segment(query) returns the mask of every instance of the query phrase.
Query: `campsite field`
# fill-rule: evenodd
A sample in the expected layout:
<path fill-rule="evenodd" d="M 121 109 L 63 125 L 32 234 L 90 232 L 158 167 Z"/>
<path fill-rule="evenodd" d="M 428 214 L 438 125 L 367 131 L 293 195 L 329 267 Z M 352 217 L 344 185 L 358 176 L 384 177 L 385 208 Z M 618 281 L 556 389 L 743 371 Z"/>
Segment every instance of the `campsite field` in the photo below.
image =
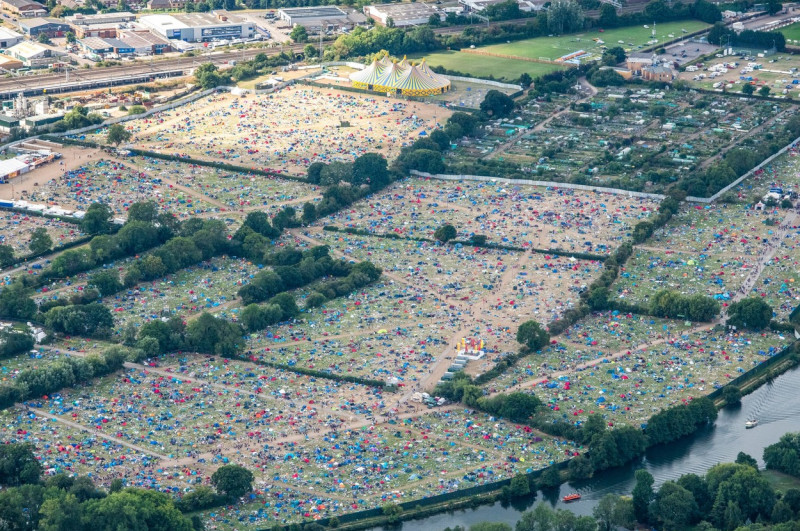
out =
<path fill-rule="evenodd" d="M 633 52 L 646 46 L 652 38 L 652 26 L 637 25 L 619 28 L 600 30 L 561 36 L 541 37 L 513 42 L 482 47 L 477 50 L 493 53 L 503 54 L 535 59 L 555 60 L 568 54 L 582 50 L 589 54 L 588 60 L 597 59 L 602 55 L 602 45 L 611 48 L 617 46 L 623 47 L 627 52 Z M 656 25 L 656 39 L 661 43 L 707 28 L 708 24 L 695 20 L 671 22 Z"/>
<path fill-rule="evenodd" d="M 330 88 L 321 89 L 299 84 L 262 97 L 218 94 L 208 96 L 174 109 L 126 123 L 126 127 L 133 135 L 132 144 L 141 148 L 162 153 L 186 155 L 203 159 L 220 160 L 247 168 L 255 168 L 293 175 L 304 175 L 307 167 L 314 162 L 350 161 L 369 151 L 376 151 L 391 160 L 396 157 L 402 147 L 416 140 L 421 132 L 429 133 L 448 118 L 451 112 L 437 105 L 388 99 L 384 96 L 355 94 Z M 86 138 L 102 142 L 106 131 L 101 130 Z"/>
<path fill-rule="evenodd" d="M 106 487 L 117 476 L 127 484 L 180 494 L 208 482 L 219 465 L 239 462 L 255 473 L 255 492 L 241 503 L 206 511 L 205 524 L 218 529 L 262 529 L 430 497 L 535 471 L 586 452 L 575 443 L 453 403 L 427 406 L 414 393 L 432 390 L 451 369 L 461 339 L 484 341 L 484 356 L 466 363 L 465 372 L 475 378 L 521 350 L 515 335 L 521 323 L 532 319 L 546 326 L 580 304 L 582 293 L 606 271 L 611 253 L 630 240 L 635 226 L 656 216 L 660 200 L 488 179 L 453 181 L 408 176 L 315 222 L 291 224 L 267 251 L 326 245 L 333 260 L 369 261 L 383 270 L 380 279 L 308 307 L 309 295 L 329 277 L 289 292 L 301 310 L 296 318 L 247 333 L 239 358 L 177 351 L 129 363 L 114 374 L 40 397 L 0 414 L 0 436 L 4 441 L 31 442 L 48 472 L 89 473 Z M 675 174 L 697 167 L 756 131 L 765 132 L 790 116 L 788 105 L 638 87 L 524 100 L 514 116 L 488 123 L 485 136 L 464 141 L 447 157 L 453 168 L 479 157 L 513 160 L 545 178 L 650 181 L 652 188 L 671 186 Z M 728 331 L 723 316 L 708 324 L 616 312 L 591 313 L 481 387 L 487 395 L 514 390 L 533 393 L 545 403 L 540 413 L 545 419 L 579 422 L 598 411 L 609 425 L 642 426 L 652 414 L 716 389 L 779 352 L 792 338 L 778 333 Z M 240 97 L 218 95 L 128 124 L 137 146 L 254 167 L 301 173 L 311 161 L 351 160 L 366 150 L 391 156 L 448 117 L 443 107 L 301 86 L 271 95 Z M 677 215 L 651 238 L 636 246 L 609 295 L 644 305 L 659 288 L 720 297 L 722 305 L 748 294 L 764 297 L 783 321 L 798 300 L 794 292 L 800 218 L 794 209 L 755 205 L 772 186 L 800 190 L 800 156 L 792 149 L 717 203 L 683 203 Z M 139 157 L 111 158 L 98 150 L 74 150 L 56 172 L 30 191 L 38 199 L 74 207 L 105 200 L 120 218 L 133 201 L 154 198 L 163 212 L 224 220 L 231 234 L 255 210 L 272 215 L 283 206 L 317 200 L 325 188 L 293 180 L 262 177 Z M 0 363 L 0 377 L 12 382 L 22 370 L 102 351 L 125 337 L 124 328 L 177 315 L 189 324 L 203 311 L 229 321 L 243 321 L 237 291 L 270 263 L 256 255 L 252 260 L 222 255 L 159 279 L 134 285 L 102 300 L 115 317 L 115 334 L 107 341 L 61 339 Z M 41 286 L 33 296 L 37 303 L 79 294 L 97 269 Z M 445 222 L 455 226 L 457 242 L 435 242 L 434 233 Z M 124 274 L 135 257 L 100 266 Z M 475 236 L 485 236 L 488 246 L 468 243 Z"/>
<path fill-rule="evenodd" d="M 28 215 L 15 212 L 4 211 L 0 213 L 0 245 L 10 245 L 14 250 L 16 256 L 24 256 L 30 253 L 28 247 L 32 233 L 39 228 L 44 228 L 52 240 L 54 249 L 58 247 L 71 242 L 78 238 L 83 236 L 79 226 L 69 222 L 32 215 Z"/>

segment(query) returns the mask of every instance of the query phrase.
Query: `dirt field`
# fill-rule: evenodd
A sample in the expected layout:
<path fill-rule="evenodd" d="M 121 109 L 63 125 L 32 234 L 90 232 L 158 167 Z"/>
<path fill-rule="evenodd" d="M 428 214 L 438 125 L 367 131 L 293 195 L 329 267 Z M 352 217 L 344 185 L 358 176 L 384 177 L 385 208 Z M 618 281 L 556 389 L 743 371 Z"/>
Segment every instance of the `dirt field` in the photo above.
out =
<path fill-rule="evenodd" d="M 444 123 L 450 112 L 438 106 L 404 101 L 377 96 L 367 96 L 330 89 L 320 89 L 297 85 L 269 95 L 239 97 L 227 94 L 209 96 L 181 107 L 125 124 L 134 135 L 131 142 L 143 148 L 164 153 L 184 154 L 196 157 L 227 161 L 237 165 L 270 169 L 292 174 L 302 174 L 312 162 L 350 161 L 369 151 L 378 151 L 389 159 L 395 158 L 403 146 L 413 142 L 423 131 L 430 133 L 438 123 Z M 102 131 L 90 140 L 100 140 L 106 132 Z"/>

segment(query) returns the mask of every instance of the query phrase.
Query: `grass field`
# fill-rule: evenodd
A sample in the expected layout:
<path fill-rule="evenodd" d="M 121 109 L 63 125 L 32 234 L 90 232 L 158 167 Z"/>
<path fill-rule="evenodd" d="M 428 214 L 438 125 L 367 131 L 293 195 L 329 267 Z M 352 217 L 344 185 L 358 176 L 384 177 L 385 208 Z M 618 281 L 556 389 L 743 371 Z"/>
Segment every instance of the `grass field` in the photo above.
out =
<path fill-rule="evenodd" d="M 787 44 L 796 44 L 800 43 L 800 22 L 796 22 L 777 31 L 783 34 L 786 39 Z"/>
<path fill-rule="evenodd" d="M 771 486 L 778 491 L 784 492 L 789 489 L 800 489 L 800 479 L 787 474 L 782 473 L 775 470 L 762 470 L 761 475 L 768 480 Z"/>
<path fill-rule="evenodd" d="M 424 55 L 427 63 L 432 66 L 440 66 L 468 74 L 483 77 L 491 74 L 495 78 L 509 81 L 516 80 L 523 73 L 527 72 L 532 78 L 561 69 L 563 67 L 548 64 L 478 55 L 454 51 L 443 52 Z M 424 56 L 419 56 L 411 59 L 418 60 Z"/>
<path fill-rule="evenodd" d="M 652 27 L 646 28 L 641 25 L 606 30 L 602 32 L 596 29 L 588 32 L 555 37 L 541 37 L 504 44 L 492 45 L 480 49 L 490 52 L 537 59 L 542 58 L 548 58 L 554 60 L 566 54 L 580 50 L 584 50 L 596 57 L 601 55 L 601 45 L 592 39 L 596 38 L 603 41 L 607 47 L 622 46 L 628 51 L 633 51 L 646 45 L 651 39 Z M 661 24 L 656 25 L 656 37 L 660 43 L 679 37 L 685 33 L 681 30 L 691 33 L 705 28 L 709 25 L 695 19 Z"/>

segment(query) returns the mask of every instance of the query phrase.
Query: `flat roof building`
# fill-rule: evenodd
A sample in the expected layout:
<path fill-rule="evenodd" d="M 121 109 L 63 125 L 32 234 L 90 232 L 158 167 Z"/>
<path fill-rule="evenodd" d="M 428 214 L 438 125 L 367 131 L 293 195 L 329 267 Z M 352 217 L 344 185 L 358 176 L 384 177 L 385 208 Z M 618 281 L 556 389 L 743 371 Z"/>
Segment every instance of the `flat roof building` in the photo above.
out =
<path fill-rule="evenodd" d="M 27 18 L 42 17 L 48 13 L 43 4 L 30 0 L 0 0 L 0 5 L 2 9 L 19 15 Z"/>
<path fill-rule="evenodd" d="M 70 25 L 58 19 L 46 17 L 39 18 L 20 20 L 18 24 L 21 31 L 25 34 L 35 38 L 42 34 L 44 34 L 51 38 L 57 38 L 64 37 L 67 32 L 71 30 Z"/>
<path fill-rule="evenodd" d="M 224 39 L 251 38 L 255 32 L 255 25 L 225 11 L 218 11 L 211 13 L 197 13 L 168 15 L 164 14 L 143 16 L 137 21 L 143 26 L 151 29 L 168 39 L 175 39 L 189 42 L 208 41 L 215 39 Z"/>
<path fill-rule="evenodd" d="M 15 45 L 23 40 L 23 36 L 20 34 L 14 31 L 4 27 L 0 27 L 0 48 L 4 48 L 3 49 L 11 47 Z"/>
<path fill-rule="evenodd" d="M 136 17 L 132 12 L 116 12 L 114 13 L 105 13 L 90 15 L 77 14 L 69 17 L 65 17 L 66 21 L 73 26 L 85 26 L 99 24 L 115 24 L 135 21 Z"/>
<path fill-rule="evenodd" d="M 300 25 L 308 29 L 316 31 L 329 31 L 345 27 L 350 28 L 366 22 L 366 17 L 361 13 L 356 11 L 348 12 L 336 6 L 318 6 L 316 7 L 286 8 L 278 10 L 278 15 L 281 20 L 285 21 L 291 26 Z"/>
<path fill-rule="evenodd" d="M 153 54 L 157 55 L 171 51 L 172 47 L 170 42 L 163 37 L 147 30 L 139 30 L 127 29 L 119 32 L 118 37 L 121 40 L 133 46 L 135 49 L 134 53 L 139 54 Z"/>
<path fill-rule="evenodd" d="M 66 55 L 66 53 L 49 48 L 41 44 L 32 42 L 22 42 L 6 50 L 7 54 L 23 62 L 24 66 L 35 67 L 48 66 L 56 62 L 59 62 L 58 58 Z"/>
<path fill-rule="evenodd" d="M 486 8 L 493 5 L 505 2 L 507 0 L 458 0 L 464 7 L 465 11 L 469 12 L 478 13 L 482 11 Z M 526 12 L 538 11 L 544 8 L 545 0 L 516 0 L 519 6 L 521 11 Z"/>
<path fill-rule="evenodd" d="M 415 3 L 385 4 L 364 6 L 364 14 L 383 26 L 387 26 L 390 18 L 395 27 L 412 26 L 426 24 L 430 21 L 431 16 L 435 16 L 442 20 L 446 17 L 445 12 L 439 9 L 433 4 L 429 4 L 419 2 Z"/>

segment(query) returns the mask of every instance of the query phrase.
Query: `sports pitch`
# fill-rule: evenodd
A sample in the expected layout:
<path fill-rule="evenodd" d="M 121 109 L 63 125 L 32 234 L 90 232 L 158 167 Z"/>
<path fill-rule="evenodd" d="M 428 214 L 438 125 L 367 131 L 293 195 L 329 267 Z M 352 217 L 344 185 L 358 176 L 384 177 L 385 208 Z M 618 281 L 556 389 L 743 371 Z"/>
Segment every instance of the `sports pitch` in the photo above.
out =
<path fill-rule="evenodd" d="M 512 59 L 487 56 L 456 51 L 447 51 L 423 55 L 428 65 L 443 67 L 479 77 L 484 77 L 490 74 L 496 79 L 508 81 L 516 80 L 523 73 L 528 73 L 532 78 L 564 68 L 556 65 Z M 416 60 L 420 60 L 423 56 L 418 56 Z"/>
<path fill-rule="evenodd" d="M 800 22 L 796 22 L 777 31 L 783 34 L 786 40 L 787 44 L 796 44 L 800 43 Z"/>
<path fill-rule="evenodd" d="M 653 28 L 651 24 L 646 27 L 639 25 L 601 31 L 596 29 L 586 32 L 555 37 L 541 37 L 504 44 L 486 46 L 478 49 L 487 52 L 537 59 L 546 59 L 553 60 L 576 51 L 583 50 L 590 54 L 591 58 L 598 58 L 602 53 L 602 46 L 611 47 L 620 46 L 629 52 L 642 48 L 651 40 Z M 708 24 L 695 20 L 685 20 L 660 24 L 656 24 L 656 39 L 661 43 L 707 28 Z"/>

